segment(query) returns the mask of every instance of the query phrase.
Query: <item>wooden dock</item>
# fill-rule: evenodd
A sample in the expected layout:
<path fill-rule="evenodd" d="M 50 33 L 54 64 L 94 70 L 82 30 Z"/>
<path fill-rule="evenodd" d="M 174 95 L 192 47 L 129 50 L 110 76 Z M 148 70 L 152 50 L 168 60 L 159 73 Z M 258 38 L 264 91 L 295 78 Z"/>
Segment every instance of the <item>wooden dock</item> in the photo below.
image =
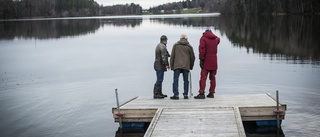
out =
<path fill-rule="evenodd" d="M 179 109 L 171 108 L 161 108 L 156 114 L 156 116 L 151 123 L 144 137 L 166 137 L 175 136 L 189 137 L 187 136 L 194 137 L 194 136 L 201 137 L 209 137 L 230 136 L 234 137 L 236 136 L 240 137 L 244 137 L 245 133 L 238 108 L 194 108 L 190 109 L 186 108 L 177 108 Z"/>
<path fill-rule="evenodd" d="M 149 127 L 144 137 L 151 137 L 164 136 L 168 137 L 173 136 L 204 136 L 202 137 L 211 136 L 237 136 L 241 137 L 245 136 L 244 129 L 241 121 L 253 121 L 276 120 L 277 115 L 273 112 L 276 108 L 276 100 L 269 94 L 249 94 L 247 95 L 219 95 L 214 98 L 198 99 L 194 99 L 192 98 L 188 99 L 172 100 L 167 98 L 163 99 L 154 99 L 151 97 L 136 97 L 121 105 L 120 109 L 124 114 L 122 117 L 122 122 L 151 122 Z M 280 104 L 280 109 L 284 111 L 280 115 L 280 120 L 283 120 L 285 115 L 286 105 L 284 104 Z M 119 122 L 119 118 L 116 114 L 118 113 L 117 109 L 113 107 L 112 112 L 116 122 Z"/>

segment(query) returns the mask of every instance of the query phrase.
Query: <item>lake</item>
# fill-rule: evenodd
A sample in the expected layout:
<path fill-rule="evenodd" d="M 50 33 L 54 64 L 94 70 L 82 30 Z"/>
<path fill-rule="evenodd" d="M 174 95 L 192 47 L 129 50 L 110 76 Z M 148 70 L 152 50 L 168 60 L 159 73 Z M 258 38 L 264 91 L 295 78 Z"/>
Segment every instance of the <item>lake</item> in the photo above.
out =
<path fill-rule="evenodd" d="M 205 29 L 210 28 L 221 40 L 218 50 L 219 69 L 217 75 L 217 87 L 215 96 L 233 94 L 257 94 L 270 93 L 274 95 L 279 90 L 280 102 L 287 104 L 288 108 L 285 119 L 282 124 L 283 134 L 287 136 L 317 136 L 320 132 L 320 83 L 320 16 L 249 16 L 245 17 L 233 16 L 220 16 L 216 14 L 200 14 L 196 15 L 155 15 L 75 18 L 45 19 L 0 21 L 0 110 L 0 136 L 30 136 L 34 137 L 51 136 L 81 136 L 110 137 L 115 136 L 119 123 L 115 123 L 110 109 L 116 106 L 115 89 L 119 90 L 120 104 L 136 96 L 151 96 L 156 77 L 153 65 L 155 48 L 159 41 L 161 35 L 168 35 L 168 49 L 171 53 L 172 45 L 179 40 L 181 34 L 187 34 L 189 42 L 194 48 L 196 57 L 198 57 L 198 50 L 199 40 Z M 163 91 L 171 97 L 172 93 L 173 71 L 167 71 L 164 76 Z M 194 93 L 198 91 L 200 74 L 199 60 L 197 58 L 192 75 L 192 89 Z M 182 77 L 180 77 L 179 89 L 182 93 Z"/>

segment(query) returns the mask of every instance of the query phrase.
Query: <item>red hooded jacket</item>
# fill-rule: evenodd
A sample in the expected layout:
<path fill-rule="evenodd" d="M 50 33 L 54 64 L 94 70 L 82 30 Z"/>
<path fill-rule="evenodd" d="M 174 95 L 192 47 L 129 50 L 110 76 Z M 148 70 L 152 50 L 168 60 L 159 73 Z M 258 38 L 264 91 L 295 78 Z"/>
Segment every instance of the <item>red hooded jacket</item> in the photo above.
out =
<path fill-rule="evenodd" d="M 203 33 L 203 35 L 200 40 L 199 51 L 199 58 L 202 62 L 203 60 L 203 69 L 210 70 L 216 70 L 218 69 L 217 56 L 217 49 L 218 45 L 220 42 L 220 38 L 215 35 L 210 31 L 207 31 Z"/>

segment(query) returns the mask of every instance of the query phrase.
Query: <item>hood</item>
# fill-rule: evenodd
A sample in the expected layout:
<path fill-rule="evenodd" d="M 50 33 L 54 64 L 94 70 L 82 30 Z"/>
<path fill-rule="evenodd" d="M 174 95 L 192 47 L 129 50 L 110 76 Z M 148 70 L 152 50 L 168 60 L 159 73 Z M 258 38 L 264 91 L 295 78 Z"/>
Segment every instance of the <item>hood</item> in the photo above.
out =
<path fill-rule="evenodd" d="M 210 31 L 206 32 L 205 33 L 204 31 L 203 36 L 210 39 L 214 39 L 218 37 L 215 35 Z"/>
<path fill-rule="evenodd" d="M 178 42 L 178 44 L 184 45 L 185 46 L 189 44 L 190 43 L 186 40 L 188 39 L 181 38 Z"/>

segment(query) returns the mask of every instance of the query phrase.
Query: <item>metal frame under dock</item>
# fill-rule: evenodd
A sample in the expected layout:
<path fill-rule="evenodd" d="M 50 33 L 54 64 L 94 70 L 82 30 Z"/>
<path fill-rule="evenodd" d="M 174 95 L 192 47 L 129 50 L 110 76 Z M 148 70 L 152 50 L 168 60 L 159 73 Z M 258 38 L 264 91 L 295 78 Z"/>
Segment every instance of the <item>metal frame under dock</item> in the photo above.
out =
<path fill-rule="evenodd" d="M 275 111 L 277 103 L 274 97 L 269 94 L 247 94 L 243 95 L 218 95 L 214 98 L 196 99 L 191 98 L 187 99 L 172 100 L 168 98 L 162 99 L 154 99 L 151 97 L 136 97 L 121 105 L 120 110 L 123 115 L 119 115 L 117 108 L 112 108 L 112 111 L 115 122 L 119 122 L 119 118 L 121 117 L 122 122 L 151 122 L 145 134 L 145 137 L 151 137 L 164 136 L 168 137 L 173 136 L 201 136 L 205 137 L 210 136 L 237 136 L 241 137 L 245 136 L 243 125 L 241 121 L 262 121 L 277 120 L 277 115 Z M 279 107 L 282 112 L 278 113 L 281 121 L 285 118 L 286 104 L 279 104 Z"/>

